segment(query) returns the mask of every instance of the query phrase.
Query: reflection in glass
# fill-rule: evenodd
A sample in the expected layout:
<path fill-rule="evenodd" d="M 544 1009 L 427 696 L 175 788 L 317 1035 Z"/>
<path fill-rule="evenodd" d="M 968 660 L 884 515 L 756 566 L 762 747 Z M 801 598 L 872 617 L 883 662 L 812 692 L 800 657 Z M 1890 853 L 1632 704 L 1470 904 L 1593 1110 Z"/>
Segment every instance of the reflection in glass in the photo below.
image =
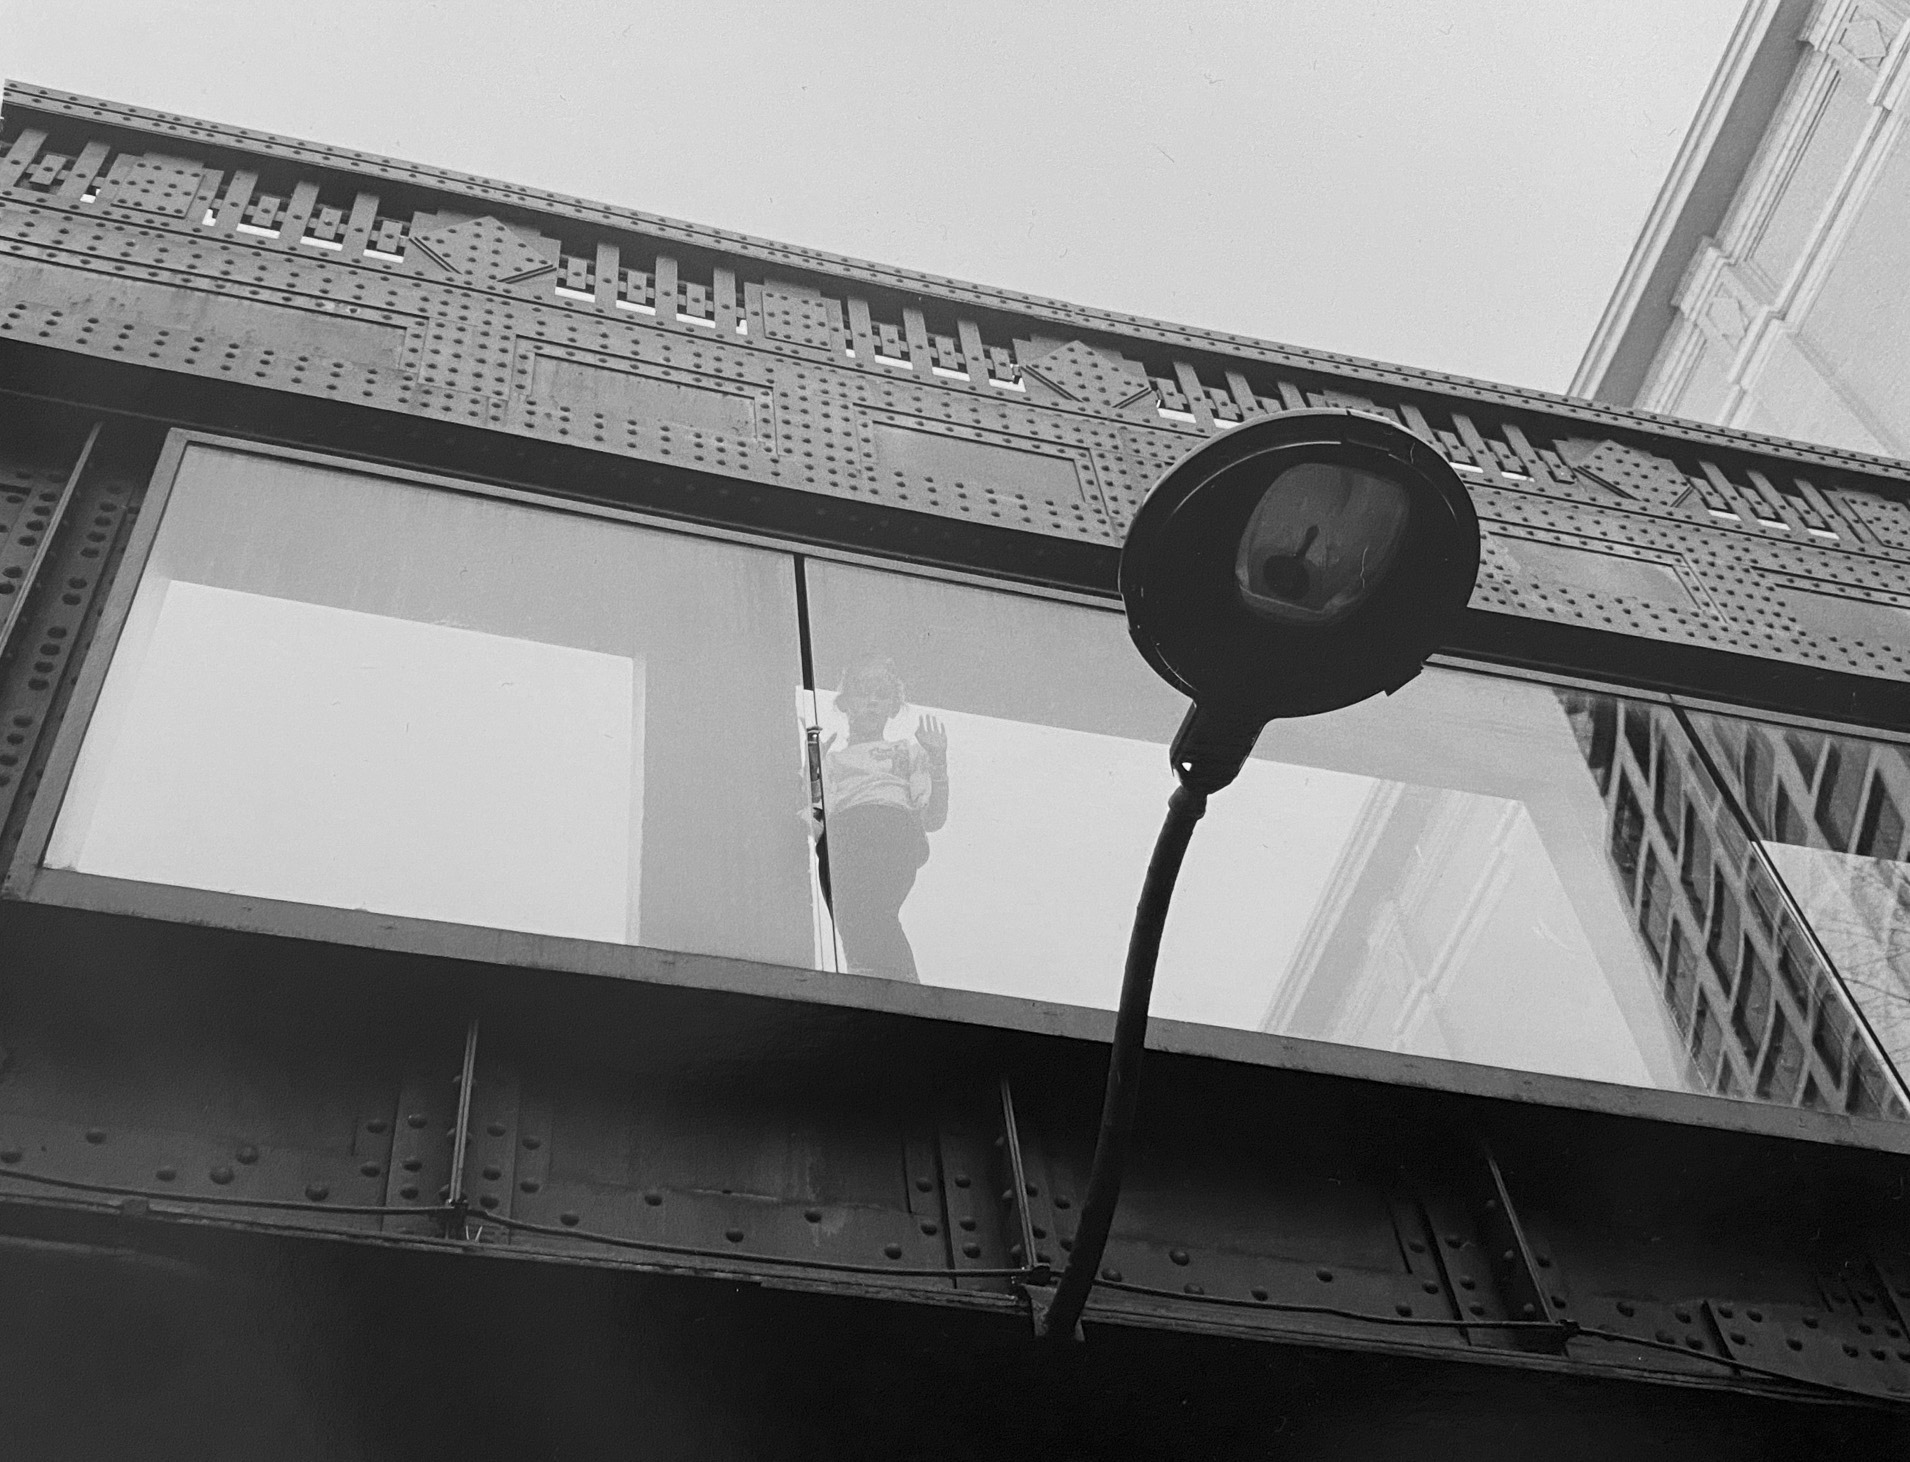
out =
<path fill-rule="evenodd" d="M 805 838 L 784 812 L 800 795 L 800 772 L 787 757 L 787 687 L 800 677 L 791 566 L 779 555 L 357 473 L 196 446 L 183 458 L 46 853 L 48 867 L 267 898 L 567 936 L 809 964 L 812 945 Z"/>
<path fill-rule="evenodd" d="M 919 980 L 913 951 L 900 920 L 900 911 L 930 853 L 928 836 L 945 825 L 948 809 L 947 732 L 932 714 L 918 718 L 912 739 L 888 737 L 888 727 L 904 710 L 903 686 L 888 658 L 870 655 L 847 668 L 832 705 L 845 724 L 819 742 L 824 814 L 818 825 L 819 880 L 842 946 L 844 969 L 906 981 Z"/>
<path fill-rule="evenodd" d="M 1910 848 L 1906 848 L 1904 808 L 1910 805 L 1910 747 L 1708 713 L 1691 713 L 1693 732 L 1757 839 L 1759 866 L 1748 897 L 1751 914 L 1743 920 L 1745 957 L 1778 967 L 1776 1019 L 1783 1021 L 1784 1061 L 1817 1101 L 1858 1111 L 1899 1110 L 1899 1094 L 1880 1068 L 1879 1053 L 1900 1072 L 1910 1061 Z M 1814 953 L 1789 910 L 1796 906 L 1864 1017 L 1859 1022 L 1842 1001 L 1824 1001 L 1793 975 Z M 1775 931 L 1778 948 L 1765 948 Z"/>
<path fill-rule="evenodd" d="M 1165 1017 L 1627 1084 L 1872 1112 L 1901 1112 L 1890 1076 L 1858 1038 L 1848 1002 L 1749 846 L 1671 712 L 1654 704 L 1434 668 L 1396 694 L 1322 717 L 1272 723 L 1236 786 L 1214 801 L 1188 856 L 1165 937 L 1153 1008 Z M 932 854 L 892 858 L 913 880 L 890 904 L 920 981 L 1077 1005 L 1114 1006 L 1131 911 L 1171 780 L 1164 752 L 1185 705 L 1137 659 L 1116 614 L 845 566 L 809 565 L 812 642 L 818 684 L 853 685 L 853 668 L 878 655 L 913 699 L 905 715 L 898 695 L 868 709 L 871 744 L 897 746 L 897 765 L 916 766 L 909 739 L 919 721 L 945 729 L 946 785 Z M 843 737 L 850 708 L 818 695 L 817 737 Z"/>

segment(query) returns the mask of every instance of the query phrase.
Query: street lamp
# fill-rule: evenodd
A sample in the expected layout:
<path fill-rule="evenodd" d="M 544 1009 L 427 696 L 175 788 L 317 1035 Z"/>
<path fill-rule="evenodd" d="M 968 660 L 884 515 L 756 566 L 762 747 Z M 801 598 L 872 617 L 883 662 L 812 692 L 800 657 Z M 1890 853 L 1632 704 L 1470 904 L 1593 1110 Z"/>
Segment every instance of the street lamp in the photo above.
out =
<path fill-rule="evenodd" d="M 1122 551 L 1119 580 L 1132 638 L 1151 667 L 1193 700 L 1169 750 L 1176 781 L 1137 906 L 1129 945 L 1098 1139 L 1068 1265 L 1039 1323 L 1042 1334 L 1072 1337 L 1107 1243 L 1134 1117 L 1149 1000 L 1167 908 L 1189 840 L 1210 795 L 1234 781 L 1267 721 L 1336 710 L 1408 683 L 1447 635 L 1470 596 L 1479 563 L 1479 530 L 1470 497 L 1455 472 L 1435 449 L 1387 418 L 1340 408 L 1282 412 L 1233 429 L 1195 450 L 1161 478 L 1135 514 Z"/>

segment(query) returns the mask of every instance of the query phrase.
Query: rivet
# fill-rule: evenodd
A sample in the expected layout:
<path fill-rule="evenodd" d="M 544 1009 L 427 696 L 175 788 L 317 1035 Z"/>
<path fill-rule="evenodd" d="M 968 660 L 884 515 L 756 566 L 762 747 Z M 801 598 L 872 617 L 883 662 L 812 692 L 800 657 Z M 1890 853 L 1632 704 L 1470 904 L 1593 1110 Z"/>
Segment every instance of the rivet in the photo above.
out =
<path fill-rule="evenodd" d="M 487 1130 L 490 1135 L 494 1137 L 503 1137 L 507 1130 L 504 1123 L 495 1121 L 488 1124 Z"/>
<path fill-rule="evenodd" d="M 1859 1322 L 1857 1327 L 1862 1334 L 1869 1335 L 1874 1333 L 1873 1327 L 1867 1323 Z"/>
<path fill-rule="evenodd" d="M 1550 1294 L 1550 1301 L 1554 1306 L 1562 1308 L 1568 1307 L 1568 1302 L 1565 1297 L 1556 1293 Z"/>
<path fill-rule="evenodd" d="M 1704 1349 L 1704 1343 L 1702 1339 L 1695 1335 L 1690 1335 L 1686 1337 L 1686 1343 L 1687 1347 L 1693 1350 L 1700 1350 Z M 1855 1352 L 1853 1348 L 1851 1352 L 1854 1356 Z"/>
<path fill-rule="evenodd" d="M 1514 1250 L 1509 1248 L 1503 1251 L 1501 1258 L 1503 1263 L 1510 1265 L 1515 1261 L 1516 1256 Z"/>
<path fill-rule="evenodd" d="M 1031 1230 L 1033 1237 L 1040 1239 L 1048 1237 L 1048 1232 L 1044 1226 L 1038 1225 L 1031 1225 Z"/>
<path fill-rule="evenodd" d="M 1425 1253 L 1426 1247 L 1422 1241 L 1416 1240 L 1410 1240 L 1408 1246 L 1410 1251 L 1414 1253 L 1421 1254 Z"/>
<path fill-rule="evenodd" d="M 1476 1281 L 1470 1276 L 1460 1276 L 1458 1280 L 1460 1287 L 1467 1290 L 1473 1290 L 1476 1286 Z"/>
<path fill-rule="evenodd" d="M 399 1190 L 401 1197 L 407 1200 L 415 1200 L 418 1196 L 419 1190 L 415 1185 L 407 1184 Z"/>
<path fill-rule="evenodd" d="M 541 1190 L 541 1181 L 534 1179 L 525 1179 L 520 1181 L 519 1186 L 520 1191 L 530 1195 Z"/>
<path fill-rule="evenodd" d="M 17 1148 L 9 1147 L 0 1150 L 0 1163 L 13 1164 L 19 1163 L 23 1157 L 23 1152 Z"/>
<path fill-rule="evenodd" d="M 1730 1334 L 1730 1338 L 1734 1344 L 1740 1345 L 1744 1345 L 1748 1344 L 1747 1336 L 1742 1332 L 1733 1330 Z"/>
<path fill-rule="evenodd" d="M 1169 1258 L 1174 1264 L 1183 1266 L 1187 1265 L 1190 1261 L 1187 1251 L 1180 1249 L 1170 1250 Z"/>
<path fill-rule="evenodd" d="M 1631 1302 L 1625 1301 L 1619 1301 L 1616 1306 L 1618 1312 L 1622 1315 L 1629 1317 L 1635 1315 L 1635 1307 Z"/>
<path fill-rule="evenodd" d="M 1251 1297 L 1257 1301 L 1265 1301 L 1269 1298 L 1269 1293 L 1264 1287 L 1255 1287 L 1250 1290 Z"/>
<path fill-rule="evenodd" d="M 484 1194 L 479 1199 L 480 1205 L 487 1210 L 492 1210 L 499 1206 L 499 1200 L 494 1194 Z"/>
<path fill-rule="evenodd" d="M 1322 1282 L 1333 1282 L 1334 1278 L 1334 1273 L 1329 1269 L 1321 1268 L 1316 1270 L 1316 1279 Z"/>
<path fill-rule="evenodd" d="M 1066 1195 L 1055 1195 L 1052 1201 L 1055 1207 L 1064 1210 L 1071 1208 L 1071 1198 Z"/>
<path fill-rule="evenodd" d="M 1464 1241 L 1462 1236 L 1455 1234 L 1449 1234 L 1445 1237 L 1445 1241 L 1450 1248 L 1457 1249 L 1463 1247 Z"/>
<path fill-rule="evenodd" d="M 382 1170 L 379 1164 L 374 1162 L 368 1162 L 361 1165 L 360 1171 L 365 1177 L 372 1178 L 380 1176 Z"/>
<path fill-rule="evenodd" d="M 234 1174 L 230 1167 L 220 1165 L 212 1168 L 209 1173 L 210 1181 L 221 1185 L 228 1184 L 233 1180 Z"/>
<path fill-rule="evenodd" d="M 925 1176 L 915 1179 L 915 1185 L 918 1191 L 925 1193 L 932 1191 L 934 1185 L 931 1179 Z"/>
<path fill-rule="evenodd" d="M 892 1243 L 885 1246 L 883 1251 L 886 1256 L 891 1259 L 898 1259 L 902 1257 L 903 1250 L 901 1245 Z"/>
<path fill-rule="evenodd" d="M 329 1196 L 329 1187 L 321 1183 L 313 1183 L 308 1185 L 304 1192 L 309 1200 L 317 1202 L 325 1201 Z"/>
<path fill-rule="evenodd" d="M 979 1258 L 982 1251 L 978 1242 L 966 1242 L 962 1247 L 962 1251 L 965 1256 L 971 1258 Z"/>
<path fill-rule="evenodd" d="M 1521 1307 L 1521 1315 L 1526 1318 L 1531 1318 L 1535 1317 L 1537 1312 L 1535 1304 L 1526 1301 Z"/>
<path fill-rule="evenodd" d="M 1440 1287 L 1435 1281 L 1424 1281 L 1421 1288 L 1428 1294 L 1438 1294 Z"/>
<path fill-rule="evenodd" d="M 258 1148 L 249 1144 L 240 1147 L 235 1154 L 237 1159 L 240 1163 L 249 1165 L 257 1162 L 259 1157 Z"/>
<path fill-rule="evenodd" d="M 410 1156 L 402 1160 L 400 1165 L 403 1170 L 414 1173 L 420 1171 L 422 1167 L 422 1160 L 415 1156 Z"/>
<path fill-rule="evenodd" d="M 389 1125 L 386 1119 L 374 1118 L 366 1122 L 366 1130 L 374 1134 L 381 1134 L 385 1132 Z"/>
<path fill-rule="evenodd" d="M 424 1113 L 413 1113 L 408 1115 L 406 1119 L 407 1125 L 414 1129 L 420 1129 L 426 1126 L 428 1119 Z"/>
<path fill-rule="evenodd" d="M 971 1180 L 968 1174 L 964 1173 L 957 1173 L 954 1177 L 955 1186 L 966 1189 L 970 1186 Z"/>
<path fill-rule="evenodd" d="M 1735 1313 L 1733 1305 L 1721 1304 L 1715 1307 L 1717 1314 L 1725 1318 L 1733 1318 Z"/>
<path fill-rule="evenodd" d="M 1689 1323 L 1692 1317 L 1690 1309 L 1683 1307 L 1678 1307 L 1674 1309 L 1674 1316 L 1682 1323 Z"/>
<path fill-rule="evenodd" d="M 1015 1191 L 1011 1188 L 1002 1190 L 1000 1198 L 1001 1203 L 1005 1205 L 1012 1204 L 1015 1199 Z"/>
<path fill-rule="evenodd" d="M 1483 1304 L 1475 1302 L 1468 1307 L 1470 1313 L 1476 1317 L 1485 1315 L 1485 1308 Z"/>
<path fill-rule="evenodd" d="M 1101 1276 L 1104 1281 L 1118 1283 L 1122 1281 L 1122 1273 L 1119 1269 L 1110 1266 L 1103 1269 Z"/>
<path fill-rule="evenodd" d="M 1203 1287 L 1196 1283 L 1190 1282 L 1184 1285 L 1184 1290 L 1187 1294 L 1194 1295 L 1203 1295 L 1205 1292 Z"/>
<path fill-rule="evenodd" d="M 920 1230 L 924 1235 L 932 1236 L 937 1235 L 940 1231 L 939 1226 L 936 1222 L 924 1220 L 919 1224 Z"/>
<path fill-rule="evenodd" d="M 494 1181 L 501 1177 L 501 1170 L 497 1165 L 493 1164 L 485 1167 L 482 1171 L 483 1177 L 487 1180 Z"/>
<path fill-rule="evenodd" d="M 1549 1268 L 1552 1262 L 1548 1255 L 1541 1254 L 1534 1255 L 1536 1264 L 1542 1268 Z"/>
<path fill-rule="evenodd" d="M 1802 1316 L 1802 1323 L 1808 1328 L 1817 1329 L 1820 1321 L 1816 1315 L 1806 1315 Z"/>
<path fill-rule="evenodd" d="M 660 1206 L 664 1200 L 661 1192 L 654 1190 L 644 1192 L 644 1202 L 650 1206 Z"/>
<path fill-rule="evenodd" d="M 566 1211 L 560 1214 L 560 1222 L 566 1226 L 575 1226 L 580 1222 L 578 1213 Z"/>
<path fill-rule="evenodd" d="M 528 1150 L 536 1150 L 541 1147 L 542 1141 L 540 1137 L 533 1135 L 528 1135 L 522 1138 L 522 1145 Z"/>
<path fill-rule="evenodd" d="M 1788 1347 L 1794 1351 L 1800 1351 L 1803 1347 L 1802 1341 L 1795 1337 L 1789 1337 L 1786 1342 Z"/>
<path fill-rule="evenodd" d="M 1655 1332 L 1654 1338 L 1660 1343 L 1665 1344 L 1670 1344 L 1675 1343 L 1675 1338 L 1668 1330 L 1660 1329 Z"/>
<path fill-rule="evenodd" d="M 973 1231 L 976 1227 L 976 1220 L 971 1216 L 963 1216 L 958 1219 L 958 1226 L 965 1231 Z"/>
<path fill-rule="evenodd" d="M 104 1129 L 95 1127 L 87 1130 L 84 1135 L 87 1142 L 96 1145 L 105 1142 L 107 1134 Z"/>
<path fill-rule="evenodd" d="M 168 1182 L 174 1181 L 177 1176 L 177 1170 L 170 1166 L 162 1166 L 156 1170 L 155 1176 L 159 1181 Z"/>

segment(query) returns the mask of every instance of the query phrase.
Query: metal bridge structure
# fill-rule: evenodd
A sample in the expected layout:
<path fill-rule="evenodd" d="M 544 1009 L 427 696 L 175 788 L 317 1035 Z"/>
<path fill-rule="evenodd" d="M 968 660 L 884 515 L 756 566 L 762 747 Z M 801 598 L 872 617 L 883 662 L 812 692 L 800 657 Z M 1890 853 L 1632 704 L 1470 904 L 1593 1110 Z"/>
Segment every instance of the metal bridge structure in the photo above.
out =
<path fill-rule="evenodd" d="M 1910 1388 L 1910 1128 L 1901 1094 L 1854 1044 L 1803 1051 L 1812 1096 L 1757 1102 L 1720 1095 L 1783 1064 L 1781 1029 L 1814 1030 L 1808 997 L 1779 993 L 1752 1030 L 1732 976 L 1707 973 L 1709 1009 L 1740 1018 L 1703 1091 L 1659 1091 L 1157 1019 L 1127 1197 L 1078 1343 L 1038 1342 L 1027 1296 L 1063 1264 L 1092 1141 L 1111 1012 L 675 949 L 483 931 L 64 874 L 41 858 L 78 727 L 151 527 L 155 489 L 194 443 L 372 468 L 1025 591 L 1111 606 L 1122 531 L 1157 474 L 1203 440 L 1261 414 L 1324 404 L 1382 413 L 1434 445 L 1466 478 L 1484 531 L 1483 571 L 1447 662 L 1615 691 L 1679 714 L 1735 707 L 1809 734 L 1898 740 L 1910 726 L 1910 468 L 1900 463 L 1008 293 L 393 160 L 14 83 L 0 115 L 0 1139 L 0 1273 L 11 1274 L 0 1422 L 48 1455 L 342 1456 L 1153 1457 L 1473 1455 L 1792 1456 L 1901 1447 Z M 1672 776 L 1649 733 L 1607 745 L 1609 805 L 1641 928 L 1671 918 L 1650 870 L 1680 865 L 1680 829 L 1622 809 Z M 1821 748 L 1786 769 L 1805 808 L 1833 774 Z"/>

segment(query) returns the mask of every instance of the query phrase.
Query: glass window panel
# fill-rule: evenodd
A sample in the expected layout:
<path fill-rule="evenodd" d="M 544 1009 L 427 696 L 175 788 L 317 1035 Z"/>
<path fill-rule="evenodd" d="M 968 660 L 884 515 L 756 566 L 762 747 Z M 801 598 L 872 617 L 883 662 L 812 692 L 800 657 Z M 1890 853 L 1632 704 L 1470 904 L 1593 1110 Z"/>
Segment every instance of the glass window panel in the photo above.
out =
<path fill-rule="evenodd" d="M 1901 1072 L 1910 1058 L 1910 876 L 1894 809 L 1910 798 L 1910 747 L 1848 734 L 1833 734 L 1710 713 L 1692 713 L 1692 728 L 1748 820 L 1769 873 L 1759 873 L 1753 909 L 1766 900 L 1779 904 L 1775 918 L 1782 934 L 1788 927 L 1787 894 L 1863 1017 L 1861 1030 L 1843 1000 L 1824 1001 L 1822 1013 L 1799 1007 L 1795 1024 L 1811 1033 L 1815 1085 L 1825 1090 L 1825 1105 L 1899 1112 L 1902 1106 L 1878 1055 Z M 1808 937 L 1786 938 L 1776 963 L 1783 988 L 1797 984 L 1800 968 L 1822 968 Z M 1814 820 L 1784 813 L 1791 806 L 1818 808 Z M 1780 741 L 1792 750 L 1789 758 L 1776 755 Z M 1765 894 L 1762 883 L 1783 885 Z"/>
<path fill-rule="evenodd" d="M 185 453 L 45 855 L 48 866 L 128 879 L 524 931 L 811 964 L 814 948 L 800 763 L 788 747 L 788 688 L 800 678 L 792 562 L 783 556 L 495 498 L 200 445 Z"/>
<path fill-rule="evenodd" d="M 1167 929 L 1153 1009 L 1165 1017 L 1667 1089 L 1749 1088 L 1757 1050 L 1724 1055 L 1730 981 L 1718 981 L 1687 952 L 1703 942 L 1705 907 L 1669 870 L 1681 866 L 1676 843 L 1652 818 L 1654 749 L 1678 748 L 1679 799 L 1699 821 L 1718 815 L 1680 727 L 1663 707 L 1434 668 L 1397 694 L 1327 716 L 1270 725 L 1238 783 L 1215 798 L 1193 842 Z M 845 566 L 811 564 L 809 595 L 831 863 L 850 872 L 834 891 L 839 963 L 848 970 L 1080 1005 L 1114 1005 L 1133 903 L 1171 783 L 1164 752 L 1186 704 L 1143 665 L 1114 614 Z M 1714 827 L 1700 830 L 1706 861 L 1731 846 Z M 882 762 L 887 809 L 872 807 L 871 768 Z M 1632 754 L 1603 791 L 1616 740 Z"/>

